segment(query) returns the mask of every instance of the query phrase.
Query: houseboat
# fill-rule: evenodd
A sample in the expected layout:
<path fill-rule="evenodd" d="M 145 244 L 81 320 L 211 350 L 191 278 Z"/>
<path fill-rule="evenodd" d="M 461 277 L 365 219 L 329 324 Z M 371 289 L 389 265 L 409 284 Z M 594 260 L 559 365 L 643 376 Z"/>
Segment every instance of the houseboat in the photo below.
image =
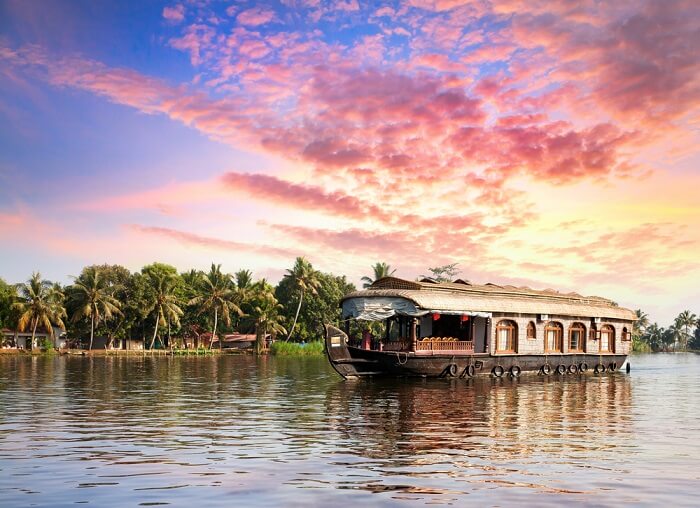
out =
<path fill-rule="evenodd" d="M 605 298 L 583 296 L 578 294 L 491 284 L 477 285 L 462 280 L 446 283 L 426 279 L 415 281 L 386 277 L 376 281 L 367 289 L 350 293 L 341 299 L 342 323 L 340 327 L 326 325 L 326 352 L 331 365 L 344 378 L 387 375 L 430 377 L 517 376 L 526 372 L 554 375 L 615 372 L 624 366 L 631 347 L 631 333 L 636 314 Z M 359 324 L 360 333 L 350 338 L 352 321 Z M 381 330 L 380 337 L 371 336 L 370 329 Z"/>

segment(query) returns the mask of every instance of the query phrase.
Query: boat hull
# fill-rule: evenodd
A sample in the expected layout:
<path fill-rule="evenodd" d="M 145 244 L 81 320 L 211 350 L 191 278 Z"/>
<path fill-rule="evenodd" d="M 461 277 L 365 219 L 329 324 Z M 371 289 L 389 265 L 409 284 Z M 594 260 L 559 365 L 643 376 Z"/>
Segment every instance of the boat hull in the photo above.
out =
<path fill-rule="evenodd" d="M 326 350 L 329 361 L 338 374 L 345 378 L 376 376 L 451 377 L 469 377 L 481 375 L 502 376 L 538 373 L 557 375 L 614 372 L 622 368 L 628 355 L 616 354 L 593 354 L 589 353 L 563 354 L 494 355 L 459 352 L 421 352 L 383 351 L 367 350 L 349 346 L 347 335 L 338 328 L 328 325 L 326 329 Z"/>

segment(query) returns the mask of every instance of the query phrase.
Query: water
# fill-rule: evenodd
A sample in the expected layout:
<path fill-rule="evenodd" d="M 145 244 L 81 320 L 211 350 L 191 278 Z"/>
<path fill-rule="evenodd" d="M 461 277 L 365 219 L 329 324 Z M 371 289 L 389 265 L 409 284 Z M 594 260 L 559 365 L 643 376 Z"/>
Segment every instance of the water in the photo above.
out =
<path fill-rule="evenodd" d="M 491 506 L 584 504 L 594 506 L 621 505 L 696 505 L 700 483 L 699 356 L 688 354 L 634 356 L 632 374 L 557 378 L 525 377 L 515 380 L 401 380 L 342 382 L 323 359 L 258 359 L 247 356 L 150 358 L 0 357 L 0 506 L 142 505 L 205 506 L 331 506 L 352 503 L 392 506 L 481 504 Z"/>

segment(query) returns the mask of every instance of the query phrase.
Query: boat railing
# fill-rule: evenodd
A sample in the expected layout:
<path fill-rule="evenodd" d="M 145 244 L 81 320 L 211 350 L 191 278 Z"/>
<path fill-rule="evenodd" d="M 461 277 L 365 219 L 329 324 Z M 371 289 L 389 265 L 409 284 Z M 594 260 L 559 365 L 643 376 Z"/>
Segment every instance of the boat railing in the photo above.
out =
<path fill-rule="evenodd" d="M 473 341 L 461 341 L 454 338 L 427 338 L 419 341 L 417 344 L 417 351 L 474 351 L 474 346 Z"/>
<path fill-rule="evenodd" d="M 385 351 L 409 351 L 409 343 L 406 341 L 391 341 L 389 342 L 383 343 L 382 348 Z"/>

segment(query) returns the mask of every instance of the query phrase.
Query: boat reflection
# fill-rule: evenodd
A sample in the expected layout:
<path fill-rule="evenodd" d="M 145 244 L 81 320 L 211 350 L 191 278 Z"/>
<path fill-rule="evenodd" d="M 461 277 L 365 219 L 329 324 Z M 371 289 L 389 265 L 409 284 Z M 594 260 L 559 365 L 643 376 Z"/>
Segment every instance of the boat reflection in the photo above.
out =
<path fill-rule="evenodd" d="M 487 484 L 540 490 L 551 493 L 578 493 L 576 475 L 609 475 L 610 470 L 616 470 L 615 451 L 632 446 L 631 385 L 628 375 L 594 377 L 588 376 L 565 378 L 532 376 L 513 379 L 427 380 L 383 380 L 336 383 L 326 393 L 326 408 L 338 439 L 347 451 L 347 457 L 337 462 L 351 469 L 371 470 L 377 475 L 339 484 L 338 488 L 359 488 L 374 492 L 395 489 L 405 494 L 439 490 L 442 482 L 451 486 L 442 493 L 449 495 L 454 492 L 455 480 L 463 482 L 464 493 L 472 493 Z M 389 485 L 393 476 L 415 478 L 414 485 Z M 553 468 L 562 474 L 561 482 L 551 482 Z"/>

